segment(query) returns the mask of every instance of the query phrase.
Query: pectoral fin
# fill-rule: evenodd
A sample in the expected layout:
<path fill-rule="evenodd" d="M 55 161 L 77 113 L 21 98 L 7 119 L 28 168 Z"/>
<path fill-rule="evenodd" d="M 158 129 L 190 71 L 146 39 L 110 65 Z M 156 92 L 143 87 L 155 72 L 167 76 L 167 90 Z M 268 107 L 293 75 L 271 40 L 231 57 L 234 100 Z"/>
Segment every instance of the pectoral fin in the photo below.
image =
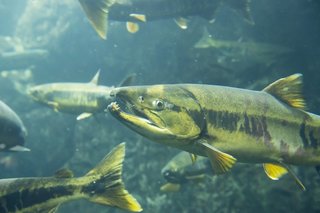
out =
<path fill-rule="evenodd" d="M 78 120 L 82 120 L 87 118 L 93 115 L 91 114 L 93 113 L 83 113 L 79 115 L 79 117 L 78 115 L 76 119 Z"/>
<path fill-rule="evenodd" d="M 197 155 L 190 153 L 189 152 L 190 156 L 191 159 L 193 165 L 197 159 Z"/>
<path fill-rule="evenodd" d="M 46 104 L 48 104 L 48 106 L 52 107 L 55 112 L 59 112 L 58 108 L 59 106 L 60 105 L 56 102 L 52 102 L 50 101 Z"/>
<path fill-rule="evenodd" d="M 283 176 L 284 174 L 288 173 L 293 177 L 295 181 L 302 190 L 305 191 L 306 189 L 302 182 L 299 179 L 290 168 L 286 165 L 282 163 L 277 164 L 265 163 L 267 164 L 263 164 L 265 172 L 266 172 L 267 176 L 273 180 L 277 180 Z"/>
<path fill-rule="evenodd" d="M 181 185 L 179 184 L 171 183 L 167 183 L 163 185 L 162 185 L 160 189 L 162 192 L 176 192 L 180 191 Z"/>
<path fill-rule="evenodd" d="M 226 172 L 232 168 L 236 161 L 236 160 L 237 159 L 232 156 L 219 150 L 207 143 L 201 143 L 204 147 L 208 157 L 210 159 L 211 165 L 216 175 L 217 174 L 222 174 Z"/>
<path fill-rule="evenodd" d="M 182 29 L 184 30 L 188 28 L 187 19 L 181 17 L 179 18 L 174 19 L 175 23 Z"/>

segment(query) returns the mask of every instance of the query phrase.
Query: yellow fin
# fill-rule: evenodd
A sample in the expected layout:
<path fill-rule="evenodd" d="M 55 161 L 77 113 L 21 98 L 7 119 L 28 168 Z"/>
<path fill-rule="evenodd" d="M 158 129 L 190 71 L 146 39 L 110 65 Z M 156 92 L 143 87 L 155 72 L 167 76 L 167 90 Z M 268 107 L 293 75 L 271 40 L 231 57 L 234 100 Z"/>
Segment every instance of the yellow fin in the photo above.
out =
<path fill-rule="evenodd" d="M 277 164 L 265 163 L 264 165 L 263 163 L 264 170 L 268 177 L 273 180 L 278 180 L 284 175 L 288 173 L 287 169 L 282 166 L 281 166 Z"/>
<path fill-rule="evenodd" d="M 146 16 L 143 14 L 130 14 L 130 17 L 132 17 L 140 21 L 145 22 L 146 22 Z"/>
<path fill-rule="evenodd" d="M 85 113 L 87 112 L 83 113 L 76 117 L 78 118 L 75 119 L 79 120 L 82 120 L 87 118 L 93 115 L 91 114 L 93 113 Z"/>
<path fill-rule="evenodd" d="M 215 148 L 209 144 L 207 143 L 200 143 L 205 147 L 208 158 L 209 157 L 211 164 L 212 167 L 216 175 L 217 174 L 222 174 L 226 172 L 232 168 L 236 161 L 236 158 Z"/>
<path fill-rule="evenodd" d="M 94 0 L 96 1 L 88 0 L 79 0 L 80 3 L 89 21 L 95 30 L 102 39 L 106 39 L 107 29 L 108 17 L 109 9 L 115 2 L 115 0 Z"/>
<path fill-rule="evenodd" d="M 162 192 L 176 192 L 180 191 L 181 185 L 179 184 L 171 183 L 167 183 L 163 185 L 162 185 L 160 189 Z"/>
<path fill-rule="evenodd" d="M 267 164 L 263 164 L 265 172 L 266 172 L 267 176 L 273 180 L 277 180 L 283 176 L 284 174 L 289 173 L 294 179 L 297 184 L 300 188 L 301 190 L 305 191 L 306 189 L 304 185 L 295 174 L 289 167 L 282 163 L 280 164 L 282 165 L 277 164 L 265 163 Z"/>
<path fill-rule="evenodd" d="M 59 178 L 70 178 L 74 177 L 74 176 L 73 172 L 69 169 L 64 168 L 62 169 L 61 169 L 55 172 L 55 173 L 54 177 Z"/>
<path fill-rule="evenodd" d="M 292 107 L 300 109 L 305 109 L 305 101 L 303 97 L 302 96 L 302 74 L 294 74 L 284 78 L 282 78 L 272 83 L 262 90 L 270 94 L 289 105 Z"/>
<path fill-rule="evenodd" d="M 121 143 L 116 147 L 94 168 L 87 173 L 83 178 L 87 178 L 91 180 L 95 185 L 99 186 L 95 192 L 90 194 L 89 200 L 96 203 L 103 205 L 116 206 L 120 208 L 134 212 L 139 212 L 143 210 L 137 200 L 126 190 L 122 179 L 121 177 L 122 173 L 122 169 L 125 153 L 125 143 Z"/>
<path fill-rule="evenodd" d="M 188 28 L 187 21 L 187 19 L 181 17 L 179 18 L 174 19 L 175 23 L 182 29 L 184 30 Z"/>
<path fill-rule="evenodd" d="M 190 155 L 190 157 L 191 159 L 193 165 L 197 159 L 197 155 L 193 154 L 194 153 L 189 153 Z"/>
<path fill-rule="evenodd" d="M 96 85 L 98 85 L 99 78 L 100 74 L 100 69 L 99 69 L 92 79 L 91 79 L 89 83 Z"/>
<path fill-rule="evenodd" d="M 136 23 L 130 22 L 126 22 L 126 27 L 128 31 L 128 32 L 133 33 L 137 33 L 135 32 L 139 31 L 139 25 Z"/>

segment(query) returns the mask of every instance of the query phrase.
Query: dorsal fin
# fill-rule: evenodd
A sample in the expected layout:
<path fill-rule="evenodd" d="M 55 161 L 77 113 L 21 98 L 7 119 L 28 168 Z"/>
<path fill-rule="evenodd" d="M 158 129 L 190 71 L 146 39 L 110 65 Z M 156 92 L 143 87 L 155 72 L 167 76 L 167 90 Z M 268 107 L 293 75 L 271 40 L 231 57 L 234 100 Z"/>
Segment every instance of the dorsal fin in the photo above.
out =
<path fill-rule="evenodd" d="M 303 97 L 302 96 L 302 74 L 294 74 L 284 78 L 282 78 L 272 83 L 262 90 L 272 95 L 278 99 L 284 102 L 290 106 L 296 108 L 301 109 L 305 109 L 305 101 Z"/>
<path fill-rule="evenodd" d="M 64 168 L 61 169 L 57 171 L 56 171 L 54 176 L 57 178 L 71 178 L 75 175 L 73 173 L 70 169 Z"/>
<path fill-rule="evenodd" d="M 134 81 L 136 77 L 136 73 L 133 73 L 129 75 L 124 79 L 123 79 L 121 83 L 119 83 L 118 87 L 131 86 L 133 81 Z"/>
<path fill-rule="evenodd" d="M 94 76 L 89 83 L 91 83 L 97 85 L 98 85 L 99 78 L 100 74 L 100 68 Z"/>

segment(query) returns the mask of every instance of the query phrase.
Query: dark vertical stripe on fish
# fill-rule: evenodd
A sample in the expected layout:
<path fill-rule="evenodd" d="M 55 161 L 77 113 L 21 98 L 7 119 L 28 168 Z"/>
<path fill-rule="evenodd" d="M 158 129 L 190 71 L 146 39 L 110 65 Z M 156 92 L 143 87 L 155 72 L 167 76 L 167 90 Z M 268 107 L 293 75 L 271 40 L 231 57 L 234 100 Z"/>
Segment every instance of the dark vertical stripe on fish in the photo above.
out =
<path fill-rule="evenodd" d="M 309 134 L 310 141 L 311 143 L 311 147 L 315 149 L 317 149 L 318 145 L 318 142 L 316 138 L 314 137 L 313 132 L 314 131 L 310 131 Z"/>
<path fill-rule="evenodd" d="M 234 113 L 230 113 L 226 111 L 221 111 L 223 112 L 211 110 L 206 110 L 205 113 L 208 116 L 206 116 L 209 120 L 215 127 L 220 128 L 227 130 L 231 132 L 233 131 L 237 131 L 237 125 L 240 119 L 240 117 L 238 114 Z"/>
<path fill-rule="evenodd" d="M 303 143 L 304 147 L 305 148 L 309 147 L 308 140 L 306 136 L 305 131 L 306 128 L 305 123 L 302 123 L 300 126 L 299 134 Z"/>

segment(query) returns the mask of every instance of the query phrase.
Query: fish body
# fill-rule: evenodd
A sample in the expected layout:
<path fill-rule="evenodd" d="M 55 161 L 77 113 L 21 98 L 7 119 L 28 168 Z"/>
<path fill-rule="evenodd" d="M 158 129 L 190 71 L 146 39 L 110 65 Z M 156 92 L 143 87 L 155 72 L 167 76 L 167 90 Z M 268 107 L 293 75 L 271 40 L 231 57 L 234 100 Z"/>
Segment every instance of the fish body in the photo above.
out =
<path fill-rule="evenodd" d="M 139 204 L 136 200 L 125 188 L 121 178 L 122 166 L 125 154 L 125 144 L 123 143 L 112 150 L 95 168 L 88 172 L 85 176 L 77 178 L 71 177 L 69 173 L 65 176 L 56 177 L 26 178 L 20 178 L 4 179 L 0 180 L 0 212 L 6 213 L 13 212 L 25 213 L 44 212 L 55 212 L 59 205 L 65 202 L 80 199 L 87 199 L 92 202 L 104 205 L 113 206 L 127 210 L 137 212 L 142 210 Z"/>
<path fill-rule="evenodd" d="M 217 51 L 221 54 L 220 58 L 223 56 L 229 58 L 236 62 L 239 61 L 245 61 L 250 60 L 259 63 L 264 63 L 270 65 L 276 62 L 280 56 L 283 56 L 288 54 L 293 53 L 293 49 L 282 46 L 273 44 L 257 42 L 243 41 L 222 40 L 216 39 L 211 36 L 205 28 L 202 38 L 194 45 L 195 48 L 200 49 L 212 49 Z"/>
<path fill-rule="evenodd" d="M 176 155 L 165 165 L 161 171 L 162 176 L 168 182 L 161 187 L 161 191 L 169 192 L 172 191 L 177 191 L 180 189 L 181 185 L 186 184 L 193 181 L 200 180 L 204 178 L 206 174 L 210 174 L 212 172 L 209 160 L 206 157 L 198 156 L 195 162 L 190 158 L 190 153 L 183 151 Z"/>
<path fill-rule="evenodd" d="M 124 102 L 132 113 L 123 112 L 117 104 L 110 105 L 109 109 L 116 118 L 135 131 L 152 140 L 187 151 L 196 155 L 208 156 L 215 173 L 221 174 L 229 170 L 236 161 L 248 163 L 263 163 L 266 172 L 270 178 L 277 179 L 288 172 L 300 183 L 287 165 L 301 165 L 316 166 L 320 165 L 320 116 L 302 110 L 305 105 L 301 95 L 301 88 L 302 82 L 300 73 L 280 79 L 267 87 L 262 91 L 257 91 L 221 86 L 192 84 L 154 85 L 153 86 L 127 87 L 116 89 L 111 93 Z M 278 170 L 277 174 L 271 173 Z"/>
<path fill-rule="evenodd" d="M 53 83 L 40 85 L 30 88 L 28 92 L 31 97 L 36 101 L 52 108 L 56 111 L 74 114 L 78 114 L 78 120 L 86 118 L 96 113 L 102 112 L 105 110 L 112 100 L 109 94 L 112 88 L 107 86 L 97 85 L 99 76 L 99 70 L 89 83 L 71 83 L 73 82 L 65 83 Z"/>
<path fill-rule="evenodd" d="M 8 69 L 12 70 L 17 69 L 22 69 L 27 68 L 44 60 L 48 57 L 49 53 L 47 50 L 43 49 L 28 49 L 30 50 L 15 51 L 1 52 L 0 55 L 1 70 Z"/>
<path fill-rule="evenodd" d="M 28 151 L 30 150 L 24 147 L 25 140 L 26 134 L 27 136 L 27 131 L 22 121 L 18 115 L 7 105 L 4 102 L 0 101 L 0 151 Z"/>
<path fill-rule="evenodd" d="M 229 5 L 229 6 L 243 15 L 245 19 L 251 23 L 253 23 L 251 18 L 249 4 L 250 0 L 156 0 L 152 1 L 148 0 L 135 0 L 123 2 L 120 2 L 116 0 L 79 0 L 80 3 L 90 22 L 100 37 L 104 39 L 106 38 L 108 20 L 128 22 L 142 22 L 172 18 L 172 19 L 185 18 L 192 16 L 197 16 L 212 20 L 217 9 L 223 2 Z"/>

